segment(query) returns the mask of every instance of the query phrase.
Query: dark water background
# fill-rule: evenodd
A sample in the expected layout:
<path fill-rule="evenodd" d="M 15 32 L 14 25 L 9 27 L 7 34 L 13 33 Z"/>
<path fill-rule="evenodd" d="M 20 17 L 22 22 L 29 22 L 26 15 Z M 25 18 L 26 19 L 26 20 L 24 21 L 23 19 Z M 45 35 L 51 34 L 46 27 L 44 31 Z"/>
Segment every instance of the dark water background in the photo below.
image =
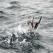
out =
<path fill-rule="evenodd" d="M 0 0 L 0 36 L 3 35 L 3 36 L 7 35 L 5 31 L 8 31 L 8 29 L 12 31 L 14 31 L 11 29 L 15 28 L 16 29 L 21 20 L 22 21 L 23 21 L 27 19 L 29 17 L 27 16 L 32 16 L 33 17 L 34 16 L 36 18 L 40 16 L 43 16 L 42 20 L 37 30 L 37 32 L 41 34 L 43 37 L 43 41 L 44 41 L 48 44 L 46 44 L 49 48 L 51 52 L 52 53 L 53 53 L 52 50 L 53 52 L 53 0 Z M 12 53 L 15 51 L 7 50 L 9 51 L 1 49 L 0 48 L 0 53 L 5 53 L 3 52 L 8 53 Z M 43 44 L 45 44 L 44 42 Z"/>

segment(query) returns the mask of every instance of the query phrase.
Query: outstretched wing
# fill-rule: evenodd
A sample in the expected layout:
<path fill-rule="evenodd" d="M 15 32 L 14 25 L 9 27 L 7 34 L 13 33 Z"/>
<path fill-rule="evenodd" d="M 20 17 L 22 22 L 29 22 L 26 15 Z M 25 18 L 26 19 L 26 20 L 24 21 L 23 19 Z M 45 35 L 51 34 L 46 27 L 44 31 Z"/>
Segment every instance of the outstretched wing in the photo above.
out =
<path fill-rule="evenodd" d="M 39 25 L 42 18 L 42 17 L 41 15 L 39 22 L 36 23 L 34 29 L 37 29 L 38 25 Z"/>
<path fill-rule="evenodd" d="M 39 21 L 38 24 L 39 24 L 42 18 L 42 16 L 41 16 Z"/>

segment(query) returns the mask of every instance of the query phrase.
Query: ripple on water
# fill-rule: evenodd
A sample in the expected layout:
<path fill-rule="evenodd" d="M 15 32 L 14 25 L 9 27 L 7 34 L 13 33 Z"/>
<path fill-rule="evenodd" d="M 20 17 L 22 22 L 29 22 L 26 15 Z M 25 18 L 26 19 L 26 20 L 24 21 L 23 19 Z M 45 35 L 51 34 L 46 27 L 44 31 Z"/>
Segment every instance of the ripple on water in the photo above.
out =
<path fill-rule="evenodd" d="M 17 30 L 17 28 L 16 27 L 18 24 L 16 22 L 19 22 L 19 19 L 16 21 L 15 18 L 18 15 L 19 16 L 19 15 L 23 15 L 24 18 L 23 19 L 25 20 L 24 18 L 27 18 L 27 17 L 24 17 L 24 16 L 26 16 L 26 15 L 29 16 L 30 15 L 35 17 L 35 16 L 40 16 L 41 14 L 42 16 L 46 16 L 44 19 L 42 19 L 41 24 L 39 25 L 41 28 L 38 28 L 38 31 L 42 35 L 46 37 L 47 36 L 50 35 L 50 37 L 53 37 L 52 35 L 53 35 L 53 27 L 52 26 L 53 26 L 53 4 L 52 3 L 53 3 L 53 1 L 52 0 L 48 0 L 45 2 L 45 0 L 41 0 L 40 1 L 38 0 L 36 1 L 36 0 L 29 0 L 28 2 L 27 0 L 18 0 L 18 1 L 15 1 L 13 0 L 11 1 L 11 0 L 5 0 L 8 1 L 7 3 L 6 2 L 4 2 L 4 0 L 2 0 L 2 3 L 0 3 L 0 8 L 5 9 L 3 11 L 0 11 L 0 13 L 1 15 L 0 15 L 0 25 L 3 25 L 1 27 L 3 26 L 3 28 L 6 28 L 4 26 L 6 26 L 8 28 L 9 27 L 11 29 L 11 28 L 15 28 L 15 30 Z M 37 51 L 37 53 L 47 53 L 47 51 L 44 49 L 37 50 L 35 51 L 34 49 L 33 52 L 35 53 Z M 9 53 L 13 53 L 13 52 L 10 52 L 11 50 L 10 51 L 5 50 L 4 52 L 3 49 L 2 50 L 0 50 L 3 53 L 5 52 L 5 53 L 8 53 L 9 52 Z M 46 41 L 46 39 L 48 39 L 48 37 L 47 38 L 45 38 L 45 41 L 48 42 L 48 40 Z M 21 9 L 20 11 L 15 9 Z M 0 30 L 0 32 L 4 31 L 4 30 Z M 19 17 L 18 18 L 22 18 L 22 16 Z M 12 13 L 14 16 L 11 16 Z M 9 20 L 9 18 L 13 18 Z M 14 20 L 12 22 L 10 20 Z M 52 38 L 49 38 L 49 39 L 52 39 L 53 40 Z M 7 14 L 5 12 L 7 12 Z M 5 23 L 3 23 L 4 21 Z M 11 9 L 14 9 L 14 10 Z M 9 22 L 6 22 L 9 21 Z M 2 32 L 5 33 L 5 32 Z M 4 12 L 4 11 L 6 11 Z M 46 17 L 48 17 L 46 18 Z M 22 20 L 20 19 L 20 20 Z M 52 43 L 50 42 L 50 43 Z M 0 0 L 1 1 L 1 0 Z M 9 1 L 10 1 L 10 2 Z M 8 2 L 9 2 L 9 3 Z M 15 11 L 14 11 L 15 10 Z M 7 15 L 8 14 L 8 15 Z M 15 14 L 15 15 L 14 14 Z M 9 15 L 10 15 L 10 16 Z M 1 28 L 2 29 L 2 28 Z M 51 50 L 52 50 L 52 49 Z M 7 51 L 7 52 L 6 51 Z M 40 52 L 41 51 L 41 52 Z"/>

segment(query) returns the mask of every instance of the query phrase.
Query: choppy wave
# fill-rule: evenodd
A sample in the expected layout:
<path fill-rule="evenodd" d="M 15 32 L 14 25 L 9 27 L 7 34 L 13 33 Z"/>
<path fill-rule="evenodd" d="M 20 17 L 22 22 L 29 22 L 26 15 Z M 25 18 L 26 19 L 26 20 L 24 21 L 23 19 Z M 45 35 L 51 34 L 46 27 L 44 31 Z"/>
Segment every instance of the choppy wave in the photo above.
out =
<path fill-rule="evenodd" d="M 6 35 L 11 34 L 7 32 L 12 32 L 14 30 L 17 32 L 18 31 L 17 28 L 19 25 L 20 24 L 27 22 L 24 20 L 28 20 L 28 16 L 29 18 L 31 15 L 31 19 L 33 17 L 35 17 L 35 19 L 40 16 L 44 17 L 43 18 L 41 21 L 41 22 L 37 30 L 38 34 L 39 32 L 41 36 L 43 36 L 42 40 L 47 43 L 47 45 L 49 48 L 51 53 L 53 53 L 53 49 L 52 51 L 53 47 L 52 44 L 53 46 L 52 38 L 53 40 L 53 1 L 51 0 L 21 0 L 23 1 L 19 0 L 14 1 L 16 0 L 0 0 L 0 36 L 8 36 Z M 8 51 L 6 52 L 6 50 L 4 50 L 6 53 L 8 53 Z M 12 50 L 10 50 L 9 53 L 12 53 L 10 51 Z M 25 29 L 23 31 L 27 32 L 25 30 Z M 4 53 L 2 50 L 1 53 L 3 52 Z M 13 50 L 12 52 L 14 52 Z M 35 53 L 35 51 L 33 52 Z M 38 19 L 37 18 L 37 20 L 38 20 Z M 23 28 L 22 27 L 22 29 L 23 29 Z M 22 32 L 22 31 L 21 30 L 21 32 Z M 44 43 L 43 44 L 44 46 Z M 1 49 L 0 48 L 0 50 L 1 50 Z M 17 52 L 18 52 L 18 51 L 17 50 Z M 37 53 L 38 53 L 38 52 L 37 51 Z"/>

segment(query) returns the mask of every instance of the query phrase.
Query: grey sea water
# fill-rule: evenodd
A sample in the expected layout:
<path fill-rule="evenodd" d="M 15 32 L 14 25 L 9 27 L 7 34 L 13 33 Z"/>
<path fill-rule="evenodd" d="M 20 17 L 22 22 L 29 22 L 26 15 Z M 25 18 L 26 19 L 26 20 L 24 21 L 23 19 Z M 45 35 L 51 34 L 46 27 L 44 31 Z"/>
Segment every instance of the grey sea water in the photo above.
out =
<path fill-rule="evenodd" d="M 14 28 L 16 31 L 19 24 L 21 24 L 25 22 L 25 20 L 27 20 L 30 15 L 32 19 L 32 17 L 35 17 L 36 19 L 41 16 L 43 17 L 39 26 L 38 26 L 37 32 L 41 35 L 42 35 L 42 41 L 44 41 L 44 43 L 42 43 L 45 47 L 48 47 L 50 51 L 50 53 L 53 53 L 53 0 L 0 0 L 0 36 L 6 36 L 8 33 L 6 33 L 6 31 L 11 31 L 12 32 Z M 14 50 L 10 49 L 8 50 L 0 48 L 0 53 L 4 53 L 5 52 L 5 53 L 16 53 Z M 44 50 L 42 50 L 42 53 L 44 53 L 44 52 L 47 53 L 47 52 L 44 51 Z M 37 52 L 36 53 L 41 53 L 40 51 L 39 52 L 36 50 Z M 35 53 L 35 52 L 34 53 Z"/>

